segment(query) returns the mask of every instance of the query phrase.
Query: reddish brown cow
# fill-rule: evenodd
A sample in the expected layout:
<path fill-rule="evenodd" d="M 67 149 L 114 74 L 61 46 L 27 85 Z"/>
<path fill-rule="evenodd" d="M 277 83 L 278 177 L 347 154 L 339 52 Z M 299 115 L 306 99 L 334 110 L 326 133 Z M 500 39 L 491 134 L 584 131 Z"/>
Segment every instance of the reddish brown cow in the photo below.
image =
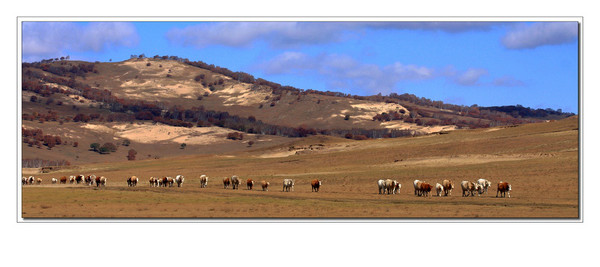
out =
<path fill-rule="evenodd" d="M 66 184 L 67 180 L 67 177 L 66 176 L 62 176 L 59 181 L 60 184 Z"/>
<path fill-rule="evenodd" d="M 254 183 L 255 182 L 251 179 L 247 179 L 247 188 L 248 190 L 252 190 Z"/>
<path fill-rule="evenodd" d="M 163 177 L 162 180 L 162 185 L 163 187 L 167 187 L 168 182 L 168 178 L 167 177 Z"/>
<path fill-rule="evenodd" d="M 76 184 L 77 184 L 81 183 L 84 179 L 84 175 L 77 175 L 75 178 L 75 180 Z"/>
<path fill-rule="evenodd" d="M 261 183 L 262 189 L 264 191 L 268 191 L 268 187 L 270 183 L 263 180 Z"/>
<path fill-rule="evenodd" d="M 509 199 L 510 197 L 511 186 L 509 183 L 500 181 L 498 184 L 496 197 L 498 197 L 498 193 L 500 193 L 500 197 L 505 197 L 507 192 L 508 194 Z"/>
<path fill-rule="evenodd" d="M 101 183 L 101 177 L 96 177 L 95 181 L 96 183 L 96 185 L 98 188 Z"/>
<path fill-rule="evenodd" d="M 422 182 L 420 185 L 420 195 L 425 196 L 429 196 L 430 193 L 433 187 L 429 184 L 425 182 Z"/>
<path fill-rule="evenodd" d="M 321 181 L 317 180 L 319 179 L 315 179 L 311 181 L 311 188 L 312 186 L 311 192 L 318 192 L 321 185 Z"/>
<path fill-rule="evenodd" d="M 226 177 L 228 178 L 223 179 L 223 181 L 224 189 L 226 189 L 230 186 L 231 182 L 230 178 Z"/>

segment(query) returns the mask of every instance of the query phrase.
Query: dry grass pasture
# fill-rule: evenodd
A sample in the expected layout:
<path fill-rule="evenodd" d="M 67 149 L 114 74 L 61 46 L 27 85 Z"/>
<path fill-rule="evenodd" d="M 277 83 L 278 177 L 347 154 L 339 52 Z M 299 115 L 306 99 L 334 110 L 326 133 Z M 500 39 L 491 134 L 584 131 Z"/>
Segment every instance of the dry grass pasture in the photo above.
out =
<path fill-rule="evenodd" d="M 499 128 L 454 131 L 445 134 L 406 138 L 355 141 L 322 136 L 294 139 L 289 143 L 229 153 L 194 155 L 128 162 L 99 163 L 80 165 L 52 173 L 34 174 L 24 169 L 24 176 L 33 175 L 44 179 L 43 185 L 26 185 L 22 187 L 22 217 L 26 219 L 39 218 L 401 218 L 564 218 L 577 219 L 580 215 L 579 197 L 579 122 L 576 116 L 564 120 Z M 424 180 L 434 185 L 444 179 L 454 180 L 455 188 L 450 197 L 418 197 L 413 194 L 412 182 L 416 179 Z M 82 185 L 51 185 L 50 178 L 77 174 L 106 176 L 109 182 L 105 188 L 90 187 Z M 472 197 L 461 197 L 460 182 L 464 180 L 474 181 L 480 178 L 489 179 L 493 185 L 486 195 Z M 149 176 L 175 176 L 180 173 L 186 177 L 183 187 L 155 188 L 148 185 Z M 399 195 L 379 195 L 376 180 L 388 178 L 397 180 L 403 185 Z M 239 190 L 223 189 L 222 178 L 237 175 L 244 181 Z M 512 184 L 511 198 L 496 198 L 496 184 L 501 180 Z M 271 182 L 269 191 L 262 191 L 257 183 L 252 191 L 246 189 L 245 181 L 249 178 Z M 295 191 L 282 193 L 282 182 L 284 178 L 296 179 Z M 322 180 L 321 192 L 311 192 L 310 181 L 316 178 Z M 132 175 L 141 177 L 137 187 L 127 187 L 126 178 Z M 208 188 L 199 188 L 199 177 L 202 173 L 209 176 Z"/>

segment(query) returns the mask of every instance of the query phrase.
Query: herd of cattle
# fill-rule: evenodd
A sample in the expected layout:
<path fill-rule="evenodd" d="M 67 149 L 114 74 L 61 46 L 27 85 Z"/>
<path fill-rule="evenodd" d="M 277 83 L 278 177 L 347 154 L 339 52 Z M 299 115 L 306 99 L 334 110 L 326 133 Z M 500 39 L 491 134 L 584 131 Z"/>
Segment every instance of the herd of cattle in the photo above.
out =
<path fill-rule="evenodd" d="M 66 176 L 62 176 L 60 179 L 55 178 L 51 178 L 51 183 L 54 184 L 58 183 L 62 184 L 66 184 L 68 180 L 70 184 L 79 184 L 84 183 L 91 186 L 96 182 L 96 186 L 106 186 L 107 178 L 103 176 L 98 177 L 94 175 L 85 176 L 83 175 L 78 175 L 76 176 L 71 176 L 68 178 Z M 22 177 L 22 185 L 29 185 L 38 184 L 38 185 L 42 184 L 43 180 L 42 178 L 35 178 L 32 176 L 27 177 Z"/>
<path fill-rule="evenodd" d="M 431 191 L 435 189 L 437 196 L 450 196 L 455 184 L 450 180 L 445 179 L 441 183 L 436 183 L 435 187 L 425 181 L 417 180 L 413 182 L 415 196 L 430 196 Z M 59 179 L 55 178 L 51 178 L 51 184 L 66 184 L 68 180 L 70 184 L 85 184 L 91 186 L 95 183 L 97 187 L 102 186 L 106 186 L 107 178 L 103 176 L 98 177 L 94 175 L 84 176 L 83 174 L 69 177 L 63 176 Z M 465 181 L 461 181 L 462 197 L 481 195 L 487 192 L 489 187 L 491 187 L 491 182 L 485 179 L 480 179 L 475 182 Z M 182 174 L 175 177 L 150 177 L 149 182 L 150 187 L 173 187 L 176 183 L 178 187 L 182 187 L 185 178 Z M 400 194 L 401 184 L 394 180 L 388 179 L 384 180 L 382 179 L 377 181 L 379 190 L 379 194 Z M 501 181 L 497 185 L 497 192 L 496 197 L 505 197 L 507 193 L 510 199 L 511 184 Z M 242 179 L 235 175 L 230 178 L 223 178 L 223 186 L 225 190 L 230 186 L 234 189 L 238 189 Z M 284 179 L 283 184 L 282 191 L 287 192 L 294 191 L 295 179 Z M 22 177 L 22 185 L 42 184 L 42 178 L 30 177 Z M 127 178 L 126 182 L 129 187 L 135 187 L 139 183 L 139 179 L 136 175 Z M 317 179 L 311 180 L 311 192 L 318 192 L 322 182 Z M 200 175 L 200 188 L 206 188 L 208 183 L 208 176 Z M 251 178 L 246 180 L 247 189 L 252 190 L 255 183 Z M 269 182 L 262 180 L 260 183 L 263 191 L 268 191 Z"/>
<path fill-rule="evenodd" d="M 414 188 L 414 195 L 419 196 L 429 196 L 431 191 L 435 188 L 436 194 L 438 196 L 450 196 L 453 189 L 454 189 L 454 185 L 453 181 L 447 179 L 442 181 L 442 183 L 436 183 L 435 187 L 424 181 L 418 180 L 414 180 L 413 184 Z M 461 181 L 462 196 L 465 197 L 478 195 L 479 196 L 487 192 L 489 187 L 491 187 L 491 181 L 482 178 L 475 182 L 465 181 Z M 387 179 L 387 180 L 378 180 L 379 194 L 394 194 L 399 193 L 401 186 L 396 180 Z M 512 189 L 510 184 L 506 182 L 500 181 L 497 185 L 497 191 L 496 198 L 500 193 L 500 197 L 506 197 L 506 193 L 510 199 L 510 192 Z"/>

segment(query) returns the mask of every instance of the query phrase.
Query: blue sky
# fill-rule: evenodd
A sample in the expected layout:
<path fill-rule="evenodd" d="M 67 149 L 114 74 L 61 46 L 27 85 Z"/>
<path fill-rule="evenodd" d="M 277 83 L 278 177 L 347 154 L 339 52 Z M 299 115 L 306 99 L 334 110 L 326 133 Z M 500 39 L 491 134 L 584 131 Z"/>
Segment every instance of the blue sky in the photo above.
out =
<path fill-rule="evenodd" d="M 566 112 L 578 113 L 578 22 L 492 22 L 488 21 L 446 22 L 292 22 L 127 22 L 23 22 L 22 59 L 26 62 L 69 55 L 73 59 L 92 61 L 121 61 L 142 53 L 149 57 L 156 55 L 172 55 L 217 65 L 235 71 L 243 71 L 258 77 L 303 89 L 328 90 L 361 95 L 406 93 L 454 104 L 487 106 L 520 104 L 527 107 L 561 109 Z"/>

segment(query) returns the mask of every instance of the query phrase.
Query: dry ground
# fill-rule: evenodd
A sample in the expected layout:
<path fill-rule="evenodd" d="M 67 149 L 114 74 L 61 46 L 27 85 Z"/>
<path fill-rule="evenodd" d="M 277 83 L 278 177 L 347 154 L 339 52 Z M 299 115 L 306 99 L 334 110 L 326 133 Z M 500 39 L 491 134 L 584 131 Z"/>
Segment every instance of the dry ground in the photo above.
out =
<path fill-rule="evenodd" d="M 579 218 L 579 167 L 578 118 L 570 118 L 561 121 L 523 125 L 505 128 L 454 131 L 448 134 L 418 137 L 361 141 L 347 141 L 318 136 L 298 140 L 289 146 L 320 149 L 302 149 L 303 153 L 282 153 L 288 145 L 245 152 L 215 155 L 193 155 L 167 159 L 82 165 L 75 169 L 40 175 L 44 180 L 43 186 L 27 185 L 22 188 L 22 217 L 27 218 L 278 218 L 573 218 Z M 496 188 L 479 197 L 461 197 L 460 182 L 464 180 L 474 181 L 479 178 L 491 180 L 494 185 L 501 180 L 512 183 L 512 198 L 496 198 Z M 416 178 L 434 184 L 448 178 L 454 181 L 455 189 L 450 197 L 418 197 L 413 195 L 412 182 Z M 79 185 L 49 185 L 50 178 L 82 173 L 108 176 L 108 185 L 105 189 Z M 235 174 L 244 179 L 265 180 L 271 183 L 269 192 L 261 191 L 258 185 L 250 192 L 243 184 L 239 190 L 223 189 L 221 179 Z M 150 188 L 147 181 L 150 176 L 172 176 L 184 174 L 186 178 L 183 188 Z M 397 195 L 378 195 L 376 181 L 383 178 L 397 179 L 402 185 L 401 193 Z M 284 178 L 296 179 L 295 192 L 281 192 L 281 183 Z M 128 188 L 125 181 L 131 174 L 142 178 L 138 187 Z M 311 192 L 310 179 L 320 178 L 323 183 L 320 193 Z M 208 188 L 199 189 L 199 177 L 202 173 L 209 176 Z"/>

